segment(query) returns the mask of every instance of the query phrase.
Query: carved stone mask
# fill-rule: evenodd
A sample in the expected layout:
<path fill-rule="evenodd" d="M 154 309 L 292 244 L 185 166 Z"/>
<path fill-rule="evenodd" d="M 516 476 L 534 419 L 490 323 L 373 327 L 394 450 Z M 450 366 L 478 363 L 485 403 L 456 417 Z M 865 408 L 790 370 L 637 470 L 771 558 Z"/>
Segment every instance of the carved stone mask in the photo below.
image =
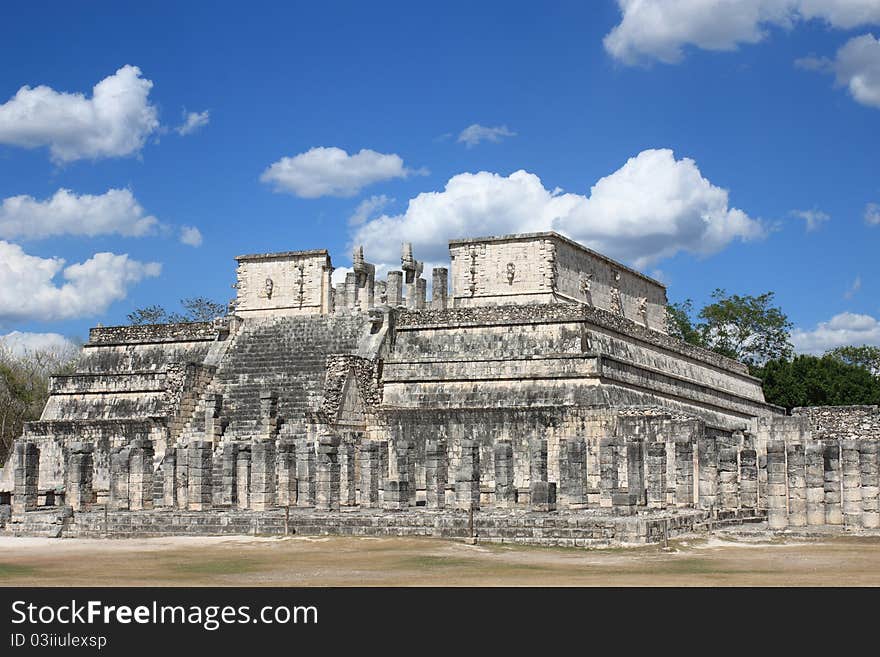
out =
<path fill-rule="evenodd" d="M 267 299 L 272 297 L 274 285 L 272 278 L 266 278 L 265 283 L 265 291 Z"/>
<path fill-rule="evenodd" d="M 515 277 L 516 268 L 514 262 L 508 262 L 506 268 L 506 274 L 508 283 L 512 285 Z"/>

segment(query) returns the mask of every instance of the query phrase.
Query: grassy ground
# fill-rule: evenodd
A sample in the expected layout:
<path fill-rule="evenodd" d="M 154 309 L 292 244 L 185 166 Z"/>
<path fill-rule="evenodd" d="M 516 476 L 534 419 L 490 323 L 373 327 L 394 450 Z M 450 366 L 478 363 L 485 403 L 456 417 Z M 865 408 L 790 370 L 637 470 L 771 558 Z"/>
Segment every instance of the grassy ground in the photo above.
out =
<path fill-rule="evenodd" d="M 754 585 L 789 586 L 863 585 L 880 586 L 880 536 L 814 539 L 716 538 L 672 542 L 668 551 L 653 547 L 587 550 L 491 545 L 472 545 L 444 540 L 395 538 L 291 538 L 217 537 L 111 540 L 16 538 L 0 536 L 0 586 L 164 586 L 239 585 L 249 586 L 500 585 L 532 586 L 581 585 L 650 586 L 661 585 L 696 586 Z"/>

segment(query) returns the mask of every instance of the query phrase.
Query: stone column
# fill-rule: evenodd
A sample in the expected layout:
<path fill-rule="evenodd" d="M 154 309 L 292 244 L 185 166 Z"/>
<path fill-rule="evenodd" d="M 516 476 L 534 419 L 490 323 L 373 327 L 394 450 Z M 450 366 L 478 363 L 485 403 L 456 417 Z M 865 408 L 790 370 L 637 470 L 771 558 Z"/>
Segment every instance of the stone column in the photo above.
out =
<path fill-rule="evenodd" d="M 94 448 L 91 443 L 81 442 L 75 442 L 70 445 L 67 472 L 68 476 L 66 494 L 66 503 L 76 511 L 86 510 L 94 503 L 93 478 L 93 454 Z"/>
<path fill-rule="evenodd" d="M 709 509 L 717 506 L 717 477 L 718 473 L 717 454 L 717 440 L 715 436 L 706 435 L 698 441 L 699 487 L 699 507 L 705 509 Z"/>
<path fill-rule="evenodd" d="M 428 508 L 439 509 L 445 507 L 445 492 L 448 479 L 448 467 L 447 444 L 444 439 L 428 439 L 426 443 L 426 503 Z"/>
<path fill-rule="evenodd" d="M 739 495 L 737 454 L 737 448 L 730 446 L 722 446 L 718 451 L 718 480 L 720 509 L 733 510 L 739 509 L 740 504 Z"/>
<path fill-rule="evenodd" d="M 548 481 L 547 442 L 545 438 L 533 438 L 530 442 L 530 508 L 534 511 L 552 511 L 556 509 L 557 496 L 556 483 Z"/>
<path fill-rule="evenodd" d="M 128 447 L 119 447 L 112 450 L 110 456 L 109 507 L 114 510 L 130 510 L 130 478 L 131 452 Z"/>
<path fill-rule="evenodd" d="M 241 509 L 246 509 L 250 508 L 250 497 L 252 486 L 251 479 L 252 459 L 251 444 L 238 444 L 236 463 L 236 482 L 235 486 L 236 490 L 235 505 Z"/>
<path fill-rule="evenodd" d="M 478 509 L 480 505 L 480 460 L 479 443 L 471 439 L 462 439 L 460 461 L 456 474 L 455 490 L 457 507 L 461 509 Z"/>
<path fill-rule="evenodd" d="M 325 511 L 338 511 L 340 507 L 340 468 L 338 458 L 338 452 L 340 441 L 337 436 L 326 434 L 319 437 L 317 450 L 316 467 L 315 509 Z"/>
<path fill-rule="evenodd" d="M 353 272 L 347 272 L 345 278 L 345 300 L 344 304 L 347 309 L 355 309 L 357 306 L 357 287 L 356 274 Z"/>
<path fill-rule="evenodd" d="M 800 444 L 791 444 L 787 446 L 788 492 L 788 523 L 793 526 L 806 526 L 806 487 L 804 446 Z"/>
<path fill-rule="evenodd" d="M 17 516 L 22 514 L 27 510 L 35 508 L 38 502 L 39 450 L 35 442 L 16 440 L 14 444 L 12 513 Z"/>
<path fill-rule="evenodd" d="M 386 289 L 388 305 L 393 307 L 405 305 L 402 292 L 403 278 L 403 272 L 398 270 L 388 271 L 387 278 L 387 284 Z"/>
<path fill-rule="evenodd" d="M 861 508 L 862 502 L 860 458 L 858 441 L 854 439 L 841 440 L 841 452 L 843 487 L 843 507 L 844 525 L 856 527 L 861 526 Z"/>
<path fill-rule="evenodd" d="M 167 447 L 162 463 L 163 475 L 163 506 L 173 509 L 177 507 L 177 460 L 176 455 L 178 450 L 174 447 Z"/>
<path fill-rule="evenodd" d="M 786 476 L 785 449 L 785 441 L 777 440 L 770 440 L 767 444 L 767 471 L 768 479 L 767 490 L 768 524 L 771 529 L 782 529 L 788 526 Z"/>
<path fill-rule="evenodd" d="M 758 502 L 758 508 L 764 510 L 768 508 L 767 498 L 768 494 L 767 490 L 768 488 L 767 459 L 766 454 L 757 454 L 757 472 Z"/>
<path fill-rule="evenodd" d="M 360 495 L 359 503 L 364 508 L 374 508 L 379 506 L 379 493 L 381 474 L 381 461 L 378 442 L 366 440 L 359 445 Z"/>
<path fill-rule="evenodd" d="M 447 268 L 441 267 L 435 267 L 432 271 L 432 300 L 431 307 L 436 310 L 444 310 L 447 308 L 448 288 L 448 272 Z"/>
<path fill-rule="evenodd" d="M 188 448 L 187 460 L 188 472 L 188 492 L 187 509 L 195 511 L 208 510 L 212 508 L 212 491 L 213 447 L 211 442 L 195 440 L 191 442 Z"/>
<path fill-rule="evenodd" d="M 660 440 L 648 444 L 646 460 L 647 466 L 647 505 L 652 508 L 666 508 L 666 473 L 667 465 L 666 444 Z"/>
<path fill-rule="evenodd" d="M 740 479 L 739 483 L 740 489 L 740 503 L 743 508 L 748 509 L 756 509 L 758 504 L 757 459 L 757 453 L 755 449 L 751 447 L 745 447 L 740 452 L 739 459 Z"/>
<path fill-rule="evenodd" d="M 410 496 L 408 482 L 394 479 L 389 479 L 385 482 L 384 491 L 383 508 L 387 510 L 404 510 L 408 508 Z"/>
<path fill-rule="evenodd" d="M 188 446 L 178 446 L 176 450 L 175 484 L 176 492 L 176 508 L 183 510 L 188 509 L 189 487 L 189 470 L 188 466 L 189 456 L 189 450 Z"/>
<path fill-rule="evenodd" d="M 840 448 L 840 447 L 836 442 L 824 445 L 823 454 L 825 523 L 829 525 L 843 525 L 843 519 L 841 500 Z"/>
<path fill-rule="evenodd" d="M 586 503 L 586 447 L 584 441 L 576 437 L 560 438 L 559 447 L 560 497 L 562 503 L 571 508 L 583 508 Z"/>
<path fill-rule="evenodd" d="M 502 508 L 508 508 L 514 506 L 516 501 L 516 488 L 514 484 L 514 454 L 511 440 L 504 439 L 496 442 L 493 449 L 494 453 L 495 499 L 495 505 Z"/>
<path fill-rule="evenodd" d="M 228 441 L 223 444 L 221 454 L 220 491 L 214 490 L 220 505 L 231 507 L 237 505 L 238 479 L 237 463 L 238 459 L 239 445 L 234 442 Z"/>
<path fill-rule="evenodd" d="M 342 442 L 339 446 L 338 451 L 338 455 L 340 467 L 340 506 L 352 506 L 356 505 L 356 499 L 357 483 L 355 477 L 355 444 L 348 442 Z"/>
<path fill-rule="evenodd" d="M 628 493 L 632 504 L 641 505 L 645 505 L 646 501 L 644 467 L 644 443 L 642 438 L 632 438 L 627 441 L 626 447 L 627 451 L 627 467 Z"/>
<path fill-rule="evenodd" d="M 153 472 L 154 450 L 152 441 L 145 438 L 139 438 L 132 441 L 130 452 L 129 483 L 130 509 L 134 511 L 143 510 L 151 510 L 153 506 Z"/>
<path fill-rule="evenodd" d="M 222 434 L 222 423 L 220 417 L 222 406 L 222 395 L 217 393 L 205 393 L 203 396 L 205 407 L 205 440 L 213 442 L 220 442 Z"/>
<path fill-rule="evenodd" d="M 250 480 L 251 488 L 249 502 L 249 508 L 255 511 L 264 511 L 275 506 L 276 462 L 275 445 L 274 441 L 266 440 L 255 440 L 251 447 L 251 467 Z"/>
<path fill-rule="evenodd" d="M 862 502 L 862 511 L 861 518 L 862 526 L 867 529 L 875 529 L 880 527 L 880 506 L 878 506 L 878 494 L 880 494 L 880 473 L 878 459 L 878 440 L 866 438 L 859 441 L 860 453 L 861 486 Z"/>
<path fill-rule="evenodd" d="M 316 495 L 316 442 L 308 438 L 302 438 L 297 441 L 297 456 L 296 460 L 297 476 L 297 507 L 310 507 L 315 505 Z"/>
<path fill-rule="evenodd" d="M 599 490 L 599 499 L 600 507 L 609 508 L 613 506 L 613 496 L 618 493 L 619 489 L 618 472 L 618 455 L 617 446 L 613 438 L 601 438 L 599 445 L 600 481 Z"/>
<path fill-rule="evenodd" d="M 416 496 L 416 490 L 415 467 L 413 456 L 413 442 L 404 438 L 397 438 L 391 444 L 392 455 L 394 459 L 396 474 L 396 480 L 407 483 L 407 491 L 410 497 L 408 501 L 410 506 L 415 506 Z"/>
<path fill-rule="evenodd" d="M 296 459 L 295 443 L 288 439 L 281 439 L 278 444 L 277 451 L 277 503 L 281 506 L 295 506 L 297 494 Z"/>
<path fill-rule="evenodd" d="M 693 506 L 693 444 L 689 437 L 682 439 L 676 438 L 674 443 L 675 455 L 675 496 L 676 506 L 680 508 Z"/>
<path fill-rule="evenodd" d="M 426 279 L 422 278 L 418 278 L 415 282 L 415 309 L 424 309 L 426 305 Z"/>
<path fill-rule="evenodd" d="M 807 525 L 825 525 L 825 509 L 824 500 L 825 496 L 824 483 L 823 444 L 812 442 L 806 445 L 805 452 L 806 500 L 806 519 Z"/>

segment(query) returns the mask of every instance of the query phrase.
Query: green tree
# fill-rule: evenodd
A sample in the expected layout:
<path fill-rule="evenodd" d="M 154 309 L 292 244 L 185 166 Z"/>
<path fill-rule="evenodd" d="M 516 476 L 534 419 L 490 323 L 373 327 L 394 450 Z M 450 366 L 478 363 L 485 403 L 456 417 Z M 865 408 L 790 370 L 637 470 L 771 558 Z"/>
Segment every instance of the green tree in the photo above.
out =
<path fill-rule="evenodd" d="M 166 323 L 168 319 L 167 311 L 162 307 L 158 305 L 152 305 L 136 309 L 127 315 L 130 325 L 137 325 Z"/>
<path fill-rule="evenodd" d="M 726 356 L 745 363 L 754 369 L 773 359 L 789 359 L 794 351 L 790 339 L 792 324 L 779 307 L 772 305 L 775 293 L 769 292 L 756 296 L 729 295 L 722 289 L 716 289 L 712 295 L 714 302 L 704 307 L 699 314 L 700 321 L 696 327 L 705 346 Z"/>
<path fill-rule="evenodd" d="M 671 336 L 695 345 L 703 346 L 702 335 L 693 321 L 693 303 L 691 299 L 687 299 L 683 302 L 667 304 L 667 331 Z"/>
<path fill-rule="evenodd" d="M 880 404 L 880 381 L 862 366 L 845 363 L 829 354 L 821 357 L 809 355 L 799 355 L 790 360 L 783 359 L 771 360 L 753 371 L 762 381 L 766 401 L 789 409 L 800 406 Z"/>
<path fill-rule="evenodd" d="M 843 346 L 832 349 L 826 352 L 826 354 L 844 363 L 860 366 L 871 372 L 875 376 L 880 376 L 880 347 L 867 345 L 859 346 Z"/>

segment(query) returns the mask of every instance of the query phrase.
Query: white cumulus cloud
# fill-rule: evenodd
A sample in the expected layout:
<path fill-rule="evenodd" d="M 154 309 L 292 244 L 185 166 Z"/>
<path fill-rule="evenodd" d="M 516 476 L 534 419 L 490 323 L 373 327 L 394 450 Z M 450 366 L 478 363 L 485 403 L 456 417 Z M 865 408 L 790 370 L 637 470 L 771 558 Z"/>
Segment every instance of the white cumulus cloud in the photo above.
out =
<path fill-rule="evenodd" d="M 821 225 L 823 223 L 830 220 L 830 216 L 826 213 L 816 209 L 810 210 L 795 210 L 790 213 L 794 216 L 804 220 L 807 232 L 812 232 L 818 229 Z"/>
<path fill-rule="evenodd" d="M 880 204 L 874 203 L 867 203 L 864 213 L 864 219 L 867 225 L 880 225 Z"/>
<path fill-rule="evenodd" d="M 77 194 L 67 189 L 59 189 L 51 198 L 39 200 L 27 195 L 9 197 L 0 202 L 0 239 L 36 239 L 62 235 L 78 235 L 93 236 L 103 234 L 114 234 L 137 237 L 151 233 L 158 225 L 157 218 L 148 214 L 128 189 L 111 189 L 100 195 Z"/>
<path fill-rule="evenodd" d="M 735 239 L 749 240 L 764 236 L 763 224 L 729 205 L 728 192 L 705 179 L 692 159 L 676 159 L 669 149 L 650 149 L 628 160 L 620 169 L 594 183 L 588 196 L 546 188 L 537 175 L 521 170 L 506 176 L 488 172 L 463 173 L 450 178 L 443 191 L 422 193 L 410 200 L 406 212 L 393 216 L 384 215 L 360 226 L 353 234 L 353 244 L 363 244 L 368 260 L 389 263 L 397 261 L 401 242 L 413 242 L 416 258 L 439 263 L 448 259 L 447 240 L 461 237 L 555 230 L 601 252 L 642 267 L 682 251 L 705 255 L 719 251 Z"/>
<path fill-rule="evenodd" d="M 188 226 L 182 226 L 180 232 L 180 242 L 189 246 L 198 247 L 203 243 L 203 237 L 200 230 L 196 227 Z"/>
<path fill-rule="evenodd" d="M 91 99 L 80 93 L 59 92 L 45 85 L 34 87 L 24 86 L 7 102 L 0 106 L 0 143 L 29 148 L 48 146 L 53 161 L 63 163 L 85 158 L 93 159 L 131 155 L 140 151 L 149 135 L 159 128 L 156 107 L 150 104 L 148 98 L 153 82 L 142 77 L 139 67 L 126 65 L 94 86 Z"/>
<path fill-rule="evenodd" d="M 837 85 L 846 87 L 854 100 L 866 106 L 880 108 L 880 41 L 871 34 L 866 34 L 849 39 L 838 51 L 834 59 L 825 58 L 807 57 L 796 60 L 796 65 L 802 69 L 835 74 Z"/>
<path fill-rule="evenodd" d="M 797 352 L 819 354 L 839 346 L 856 345 L 869 345 L 880 346 L 880 321 L 869 315 L 844 312 L 833 316 L 830 320 L 819 323 L 814 329 L 808 330 L 797 328 L 792 332 L 792 342 Z"/>
<path fill-rule="evenodd" d="M 84 262 L 65 266 L 65 260 L 56 257 L 43 258 L 25 253 L 20 246 L 0 240 L 0 322 L 28 320 L 57 320 L 92 316 L 104 312 L 111 303 L 125 298 L 129 287 L 145 278 L 159 276 L 162 266 L 156 262 L 146 263 L 131 259 L 127 254 L 119 255 L 107 252 L 97 253 Z"/>
<path fill-rule="evenodd" d="M 303 198 L 316 198 L 324 196 L 335 196 L 346 197 L 355 195 L 364 187 L 378 182 L 399 178 L 405 178 L 415 173 L 424 173 L 406 168 L 401 157 L 396 154 L 384 154 L 368 149 L 363 149 L 352 155 L 338 147 L 316 147 L 292 157 L 284 157 L 269 166 L 261 175 L 261 181 L 273 184 L 276 191 L 290 193 Z"/>
<path fill-rule="evenodd" d="M 633 65 L 656 59 L 667 64 L 681 61 L 686 45 L 712 51 L 734 51 L 740 44 L 754 44 L 765 38 L 770 27 L 790 28 L 799 22 L 818 20 L 836 29 L 850 29 L 863 25 L 880 23 L 880 4 L 875 0 L 618 0 L 622 20 L 603 40 L 607 52 L 622 63 Z"/>
<path fill-rule="evenodd" d="M 174 129 L 179 135 L 184 136 L 188 135 L 207 125 L 210 119 L 210 113 L 208 109 L 202 112 L 184 112 L 184 123 Z"/>
<path fill-rule="evenodd" d="M 374 195 L 361 201 L 349 219 L 349 225 L 360 225 L 376 213 L 396 200 L 383 194 L 381 195 Z"/>
<path fill-rule="evenodd" d="M 483 141 L 499 142 L 506 137 L 514 136 L 517 134 L 509 130 L 506 125 L 491 127 L 483 126 L 479 124 L 473 124 L 465 128 L 458 136 L 457 143 L 465 143 L 468 148 L 472 147 Z"/>

